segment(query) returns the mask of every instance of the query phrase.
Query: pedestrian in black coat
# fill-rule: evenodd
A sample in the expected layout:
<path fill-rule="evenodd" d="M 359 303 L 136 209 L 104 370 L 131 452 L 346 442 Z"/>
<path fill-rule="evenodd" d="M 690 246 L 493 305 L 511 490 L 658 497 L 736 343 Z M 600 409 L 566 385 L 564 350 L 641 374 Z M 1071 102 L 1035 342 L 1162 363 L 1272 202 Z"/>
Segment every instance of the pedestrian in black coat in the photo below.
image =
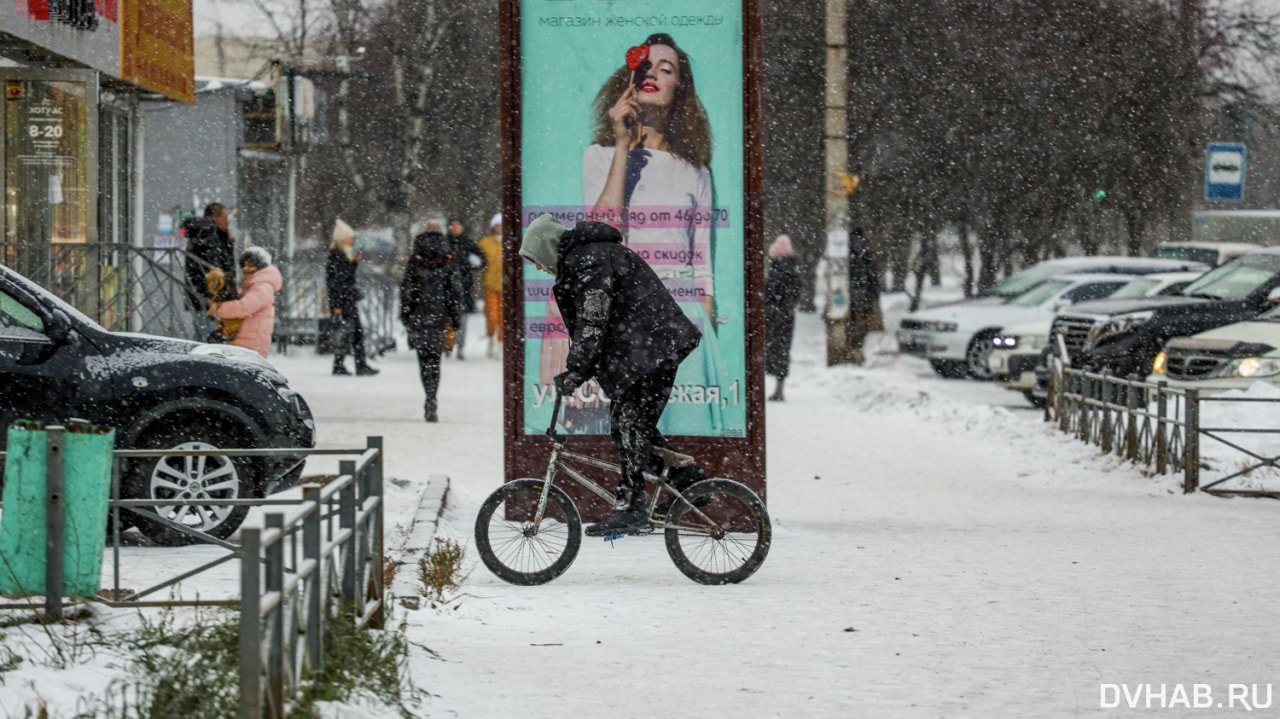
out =
<path fill-rule="evenodd" d="M 183 222 L 183 231 L 186 237 L 185 259 L 186 289 L 189 308 L 193 310 L 195 320 L 195 339 L 204 342 L 213 329 L 206 316 L 213 293 L 208 289 L 207 276 L 212 269 L 219 269 L 230 284 L 228 292 L 234 298 L 237 273 L 235 243 L 229 232 L 229 216 L 225 206 L 220 203 L 212 203 L 206 207 L 202 218 L 189 218 Z"/>
<path fill-rule="evenodd" d="M 451 241 L 444 236 L 442 223 L 434 220 L 428 222 L 423 233 L 414 238 L 412 250 L 401 285 L 400 316 L 408 334 L 409 345 L 418 355 L 421 381 L 425 392 L 424 417 L 429 423 L 438 421 L 437 395 L 440 378 L 441 357 L 450 329 L 456 329 L 461 322 L 462 308 L 456 282 L 455 255 Z"/>
<path fill-rule="evenodd" d="M 784 382 L 789 373 L 790 354 L 794 330 L 795 309 L 799 301 L 800 289 L 800 278 L 790 239 L 787 235 L 780 235 L 768 249 L 768 255 L 771 259 L 770 270 L 765 289 L 765 315 L 766 373 L 777 377 L 775 392 L 768 399 L 782 402 Z"/>
<path fill-rule="evenodd" d="M 485 257 L 475 241 L 466 234 L 463 223 L 457 219 L 449 221 L 449 237 L 455 257 L 453 265 L 461 309 L 461 321 L 457 329 L 456 347 L 458 360 L 464 359 L 467 314 L 475 312 L 474 281 L 474 272 L 486 265 Z"/>
<path fill-rule="evenodd" d="M 356 275 L 362 252 L 354 251 L 354 230 L 339 218 L 335 223 L 332 242 L 325 266 L 326 290 L 331 317 L 352 323 L 350 346 L 335 347 L 332 374 L 337 375 L 350 375 L 345 366 L 345 355 L 349 352 L 354 356 L 356 375 L 375 375 L 380 371 L 368 365 L 365 351 L 363 329 L 358 308 L 358 302 L 362 296 L 357 284 Z"/>
<path fill-rule="evenodd" d="M 641 528 L 648 521 L 643 471 L 651 463 L 651 446 L 671 447 L 656 427 L 669 398 L 680 362 L 700 343 L 701 335 L 645 260 L 624 245 L 618 229 L 598 222 L 580 222 L 570 231 L 549 215 L 542 215 L 530 225 L 519 253 L 556 277 L 553 293 L 571 340 L 565 371 L 555 377 L 556 392 L 567 396 L 593 376 L 609 399 L 611 436 L 621 460 L 622 470 L 614 512 L 604 521 L 586 528 L 587 536 L 608 536 Z"/>
<path fill-rule="evenodd" d="M 848 345 L 855 362 L 861 364 L 863 360 L 863 345 L 866 337 L 870 332 L 883 331 L 883 318 L 880 306 L 881 273 L 878 264 L 861 227 L 854 226 L 850 232 L 849 245 L 849 302 L 848 313 L 845 320 Z"/>

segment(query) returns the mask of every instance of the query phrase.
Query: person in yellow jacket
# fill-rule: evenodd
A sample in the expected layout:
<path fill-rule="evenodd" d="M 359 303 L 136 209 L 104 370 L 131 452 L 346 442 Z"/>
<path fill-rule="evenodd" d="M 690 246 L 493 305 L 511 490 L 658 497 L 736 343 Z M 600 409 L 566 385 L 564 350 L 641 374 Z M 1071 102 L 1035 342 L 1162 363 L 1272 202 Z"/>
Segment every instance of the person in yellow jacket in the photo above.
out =
<path fill-rule="evenodd" d="M 490 221 L 490 232 L 477 243 L 485 258 L 486 264 L 482 274 L 482 282 L 484 294 L 484 313 L 488 340 L 487 357 L 500 357 L 499 349 L 503 340 L 502 327 L 502 308 L 503 286 L 502 261 L 502 213 L 496 213 Z"/>

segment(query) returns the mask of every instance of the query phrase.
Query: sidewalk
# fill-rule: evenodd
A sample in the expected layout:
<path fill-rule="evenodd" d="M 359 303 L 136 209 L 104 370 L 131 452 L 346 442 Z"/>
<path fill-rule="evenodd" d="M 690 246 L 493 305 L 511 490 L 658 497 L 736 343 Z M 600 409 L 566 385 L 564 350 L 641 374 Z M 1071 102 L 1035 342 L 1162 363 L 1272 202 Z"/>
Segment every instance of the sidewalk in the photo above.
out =
<path fill-rule="evenodd" d="M 544 587 L 514 587 L 492 577 L 471 551 L 472 573 L 456 608 L 402 610 L 412 639 L 439 654 L 416 653 L 410 666 L 418 685 L 435 695 L 423 706 L 426 716 L 633 717 L 819 717 L 1056 716 L 1100 713 L 1101 683 L 1207 683 L 1225 700 L 1228 684 L 1280 682 L 1280 633 L 1269 619 L 1280 569 L 1274 505 L 1179 494 L 1176 478 L 1151 479 L 1058 434 L 1029 412 L 990 406 L 1016 397 L 977 383 L 938 381 L 922 361 L 880 356 L 872 368 L 823 367 L 822 328 L 816 316 L 801 314 L 787 403 L 768 405 L 768 493 L 775 530 L 772 552 L 761 570 L 741 586 L 705 587 L 689 582 L 671 564 L 660 537 L 585 542 L 575 566 Z M 493 360 L 444 361 L 440 424 L 422 422 L 414 358 L 404 351 L 383 359 L 376 378 L 328 378 L 325 359 L 300 355 L 278 362 L 316 410 L 321 445 L 377 433 L 388 441 L 387 475 L 417 482 L 446 473 L 452 480 L 439 531 L 469 545 L 476 509 L 502 478 L 500 365 Z M 408 521 L 392 498 L 387 523 Z M 1175 706 L 1161 715 L 1192 714 Z"/>

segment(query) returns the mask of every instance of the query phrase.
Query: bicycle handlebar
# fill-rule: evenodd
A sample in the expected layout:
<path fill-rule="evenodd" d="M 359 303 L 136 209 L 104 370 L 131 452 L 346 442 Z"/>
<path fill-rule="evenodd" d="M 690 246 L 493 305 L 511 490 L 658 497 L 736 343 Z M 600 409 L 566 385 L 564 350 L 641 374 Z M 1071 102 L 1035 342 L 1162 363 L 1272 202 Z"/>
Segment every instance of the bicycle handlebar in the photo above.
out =
<path fill-rule="evenodd" d="M 545 434 L 557 443 L 562 444 L 567 440 L 567 435 L 557 434 L 555 431 L 556 426 L 561 410 L 563 395 L 557 390 L 550 422 Z"/>

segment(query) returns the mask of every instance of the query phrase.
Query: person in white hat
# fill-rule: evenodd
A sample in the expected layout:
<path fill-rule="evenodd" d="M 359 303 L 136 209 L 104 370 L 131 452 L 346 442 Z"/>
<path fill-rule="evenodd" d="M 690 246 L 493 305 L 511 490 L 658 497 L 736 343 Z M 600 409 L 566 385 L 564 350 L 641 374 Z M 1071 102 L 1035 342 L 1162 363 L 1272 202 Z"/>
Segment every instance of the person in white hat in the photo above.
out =
<path fill-rule="evenodd" d="M 485 258 L 486 264 L 482 273 L 483 299 L 484 314 L 486 323 L 486 334 L 488 339 L 487 356 L 491 358 L 500 356 L 499 350 L 503 341 L 502 314 L 503 281 L 502 268 L 502 245 L 503 219 L 501 213 L 497 213 L 489 220 L 490 232 L 478 242 L 478 246 Z"/>
<path fill-rule="evenodd" d="M 345 354 L 350 353 L 354 355 L 356 375 L 376 375 L 379 371 L 368 364 L 365 356 L 363 330 L 358 311 L 358 301 L 362 295 L 357 286 L 356 275 L 361 252 L 354 250 L 354 230 L 341 219 L 336 219 L 330 251 L 325 266 L 326 290 L 331 315 L 335 320 L 351 324 L 350 343 L 335 347 L 332 374 L 337 375 L 350 375 L 345 365 Z"/>

